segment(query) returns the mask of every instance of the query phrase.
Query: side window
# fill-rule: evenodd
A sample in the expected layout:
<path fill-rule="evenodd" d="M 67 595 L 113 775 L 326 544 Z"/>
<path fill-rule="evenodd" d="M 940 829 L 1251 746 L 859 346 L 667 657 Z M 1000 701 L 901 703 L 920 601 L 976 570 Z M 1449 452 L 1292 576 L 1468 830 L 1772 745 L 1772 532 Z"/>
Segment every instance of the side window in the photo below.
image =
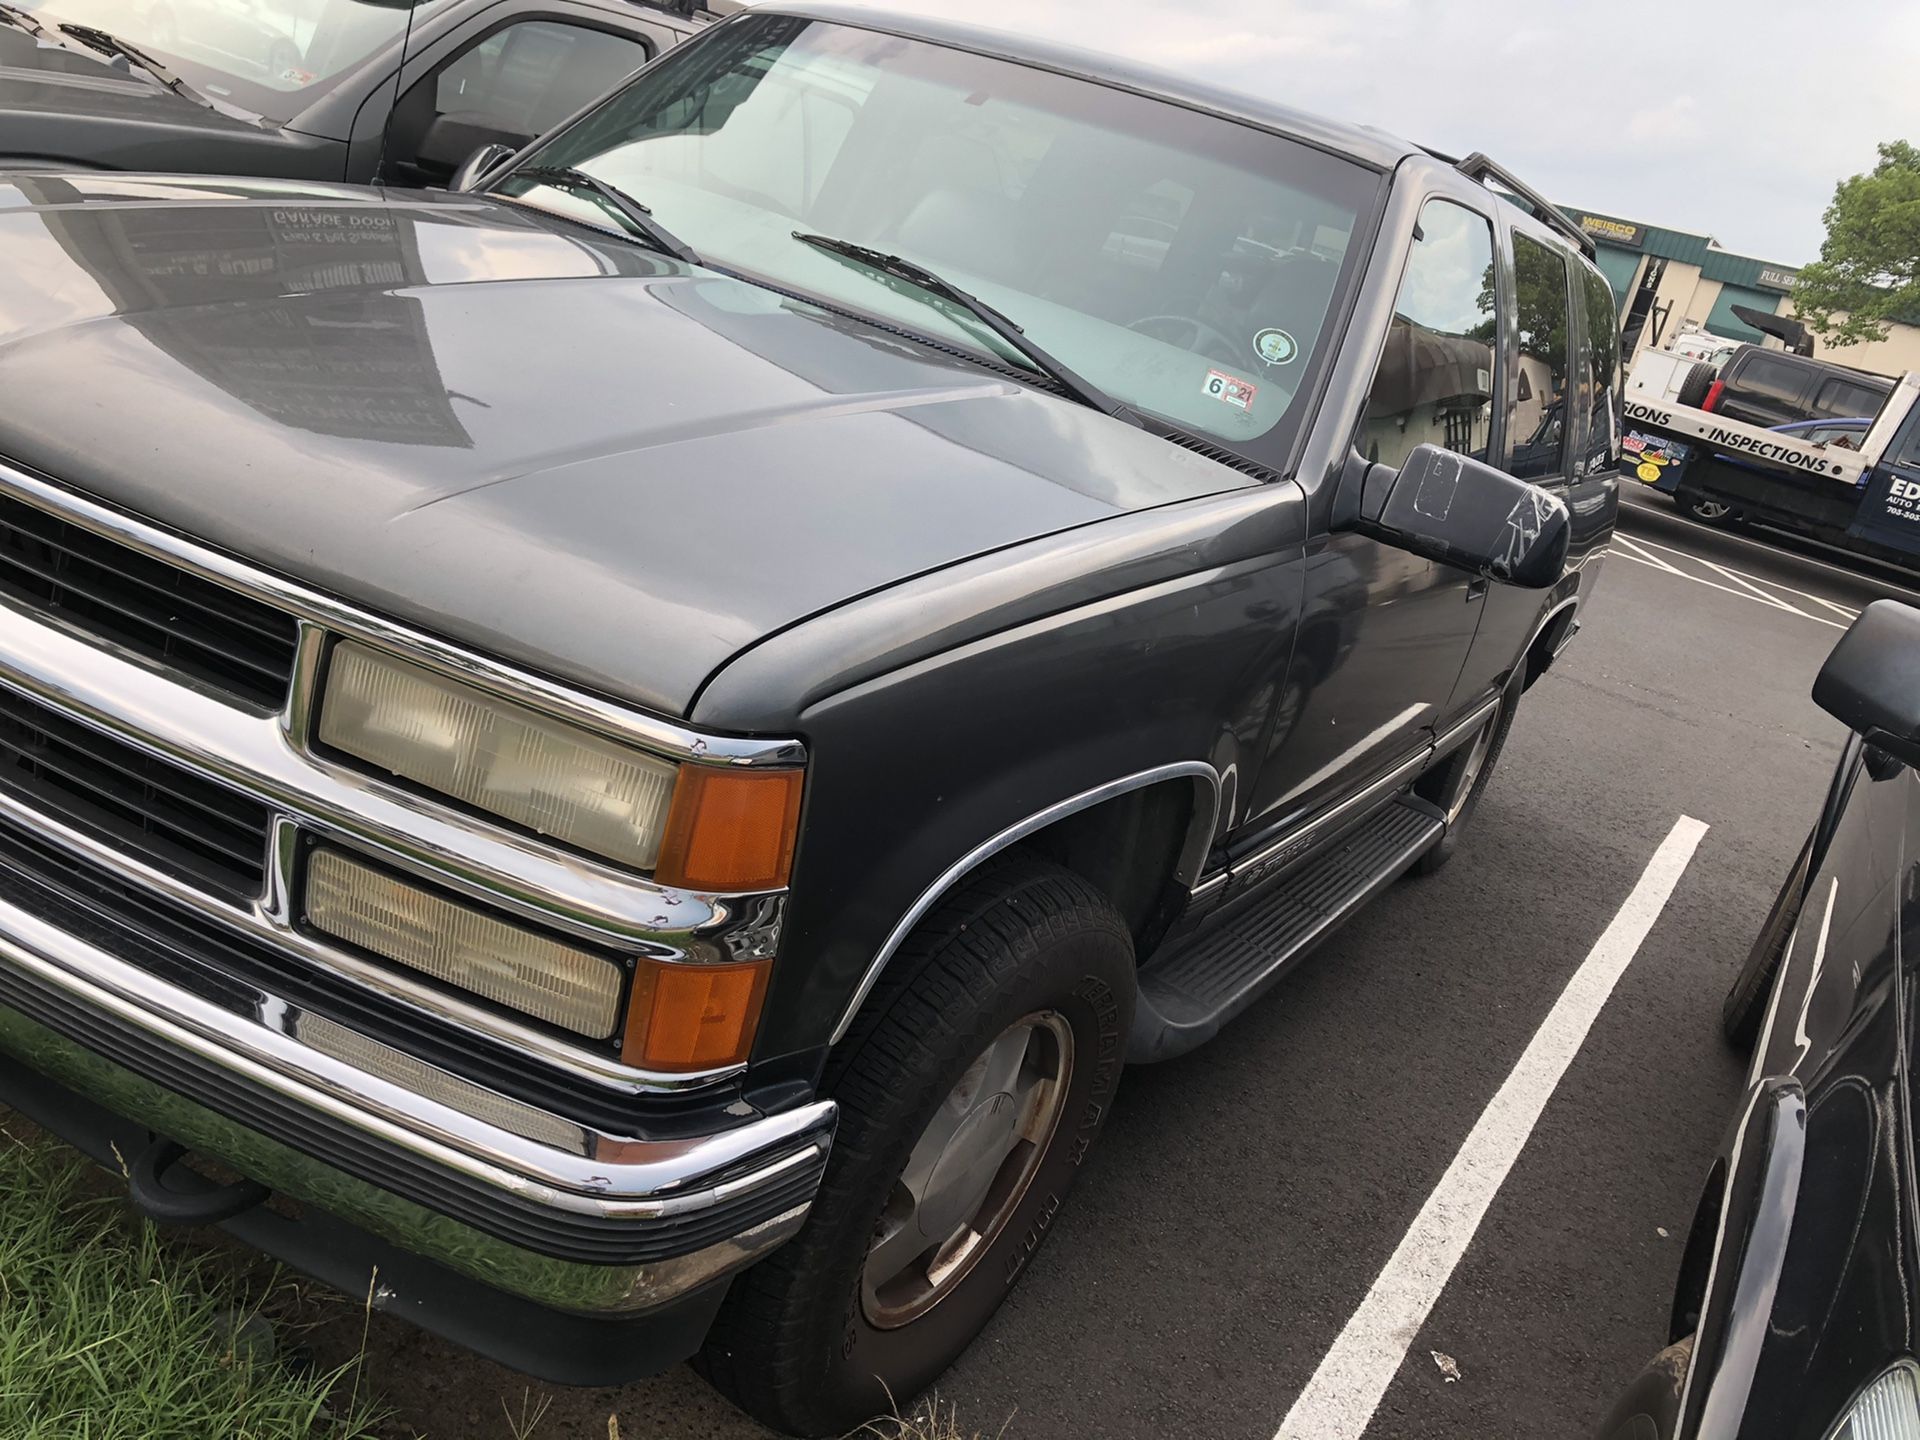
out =
<path fill-rule="evenodd" d="M 447 65 L 436 77 L 436 113 L 461 115 L 498 131 L 531 137 L 543 133 L 614 86 L 650 59 L 646 46 L 637 38 L 550 20 L 533 20 L 506 25 Z"/>
<path fill-rule="evenodd" d="M 1397 468 L 1417 445 L 1428 442 L 1485 460 L 1491 423 L 1496 329 L 1493 233 L 1488 219 L 1462 206 L 1436 198 L 1424 206 L 1388 336 L 1357 439 L 1362 454 L 1370 460 Z"/>
<path fill-rule="evenodd" d="M 1885 392 L 1846 379 L 1836 378 L 1826 382 L 1819 392 L 1815 407 L 1820 413 L 1836 417 L 1869 417 L 1876 414 L 1884 402 Z"/>
<path fill-rule="evenodd" d="M 1579 268 L 1580 292 L 1584 301 L 1586 345 L 1583 360 L 1583 385 L 1588 387 L 1586 447 L 1583 458 L 1589 472 L 1615 469 L 1619 460 L 1620 419 L 1619 410 L 1619 337 L 1614 300 L 1608 281 L 1597 271 L 1583 266 Z"/>
<path fill-rule="evenodd" d="M 1886 458 L 1889 463 L 1908 469 L 1920 469 L 1920 407 L 1915 408 L 1890 446 Z"/>
<path fill-rule="evenodd" d="M 1509 412 L 1508 435 L 1512 449 L 1510 471 L 1516 478 L 1534 479 L 1558 475 L 1565 469 L 1568 401 L 1569 343 L 1568 272 L 1564 253 L 1516 232 L 1513 237 L 1516 284 L 1515 298 L 1518 333 L 1518 365 Z"/>
<path fill-rule="evenodd" d="M 1748 351 L 1745 364 L 1739 368 L 1732 384 L 1745 393 L 1785 406 L 1793 406 L 1799 403 L 1805 383 L 1804 371 L 1790 363 L 1777 359 L 1763 351 Z"/>

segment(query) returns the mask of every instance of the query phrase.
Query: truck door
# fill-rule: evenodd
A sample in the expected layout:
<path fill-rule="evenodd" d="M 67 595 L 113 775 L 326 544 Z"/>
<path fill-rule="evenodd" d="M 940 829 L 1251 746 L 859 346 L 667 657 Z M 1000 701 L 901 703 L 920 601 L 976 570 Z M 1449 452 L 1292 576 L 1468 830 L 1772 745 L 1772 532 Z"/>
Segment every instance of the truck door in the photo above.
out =
<path fill-rule="evenodd" d="M 1374 781 L 1423 748 L 1434 727 L 1450 719 L 1449 705 L 1480 611 L 1468 601 L 1469 573 L 1419 558 L 1359 534 L 1341 533 L 1322 538 L 1308 554 L 1301 626 L 1248 810 L 1253 848 Z M 1363 458 L 1395 467 L 1419 444 L 1430 443 L 1483 458 L 1489 453 L 1497 381 L 1494 234 L 1488 215 L 1461 202 L 1435 197 L 1425 201 L 1399 287 L 1395 311 L 1353 443 Z"/>
<path fill-rule="evenodd" d="M 1566 250 L 1517 231 L 1510 231 L 1517 341 L 1508 368 L 1508 472 L 1559 497 L 1577 518 L 1582 512 L 1571 492 L 1577 419 L 1571 389 L 1573 343 L 1572 278 Z M 1459 680 L 1458 707 L 1463 710 L 1490 693 L 1527 645 L 1544 608 L 1542 593 L 1475 579 L 1469 588 L 1479 627 Z"/>

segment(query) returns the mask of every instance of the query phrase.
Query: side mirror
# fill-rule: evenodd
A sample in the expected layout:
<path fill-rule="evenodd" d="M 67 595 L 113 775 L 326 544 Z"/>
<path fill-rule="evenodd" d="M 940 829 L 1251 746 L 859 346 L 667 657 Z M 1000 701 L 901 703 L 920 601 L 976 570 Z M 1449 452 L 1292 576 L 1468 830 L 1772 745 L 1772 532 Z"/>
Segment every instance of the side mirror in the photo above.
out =
<path fill-rule="evenodd" d="M 448 183 L 448 190 L 455 192 L 472 191 L 482 179 L 515 153 L 514 147 L 494 142 L 481 145 L 456 167 Z"/>
<path fill-rule="evenodd" d="M 1394 547 L 1504 583 L 1531 589 L 1548 588 L 1562 577 L 1570 544 L 1571 520 L 1560 498 L 1475 459 L 1431 444 L 1415 446 L 1397 472 L 1375 465 L 1366 476 L 1355 527 Z"/>
<path fill-rule="evenodd" d="M 1815 680 L 1812 696 L 1817 704 L 1867 741 L 1908 765 L 1920 767 L 1920 609 L 1883 598 L 1868 605 L 1833 648 Z"/>

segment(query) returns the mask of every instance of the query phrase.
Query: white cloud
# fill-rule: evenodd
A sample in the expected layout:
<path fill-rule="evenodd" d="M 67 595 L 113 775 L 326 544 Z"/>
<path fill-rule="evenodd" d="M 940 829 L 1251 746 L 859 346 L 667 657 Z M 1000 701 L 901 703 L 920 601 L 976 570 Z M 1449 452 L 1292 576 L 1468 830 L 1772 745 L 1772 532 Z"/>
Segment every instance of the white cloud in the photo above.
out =
<path fill-rule="evenodd" d="M 1823 233 L 1820 218 L 1837 180 L 1872 166 L 1876 141 L 1920 137 L 1920 88 L 1903 79 L 1920 71 L 1920 9 L 1902 0 L 1860 0 L 1846 9 L 1844 44 L 1807 54 L 1806 8 L 1795 0 L 1752 0 L 1738 7 L 1629 0 L 1598 8 L 1584 0 L 1484 0 L 1472 5 L 1381 0 L 890 0 L 901 9 L 1021 31 L 1182 70 L 1335 118 L 1371 124 L 1454 153 L 1483 149 L 1562 202 L 1712 235 L 1732 249 L 1794 264 L 1814 257 Z"/>

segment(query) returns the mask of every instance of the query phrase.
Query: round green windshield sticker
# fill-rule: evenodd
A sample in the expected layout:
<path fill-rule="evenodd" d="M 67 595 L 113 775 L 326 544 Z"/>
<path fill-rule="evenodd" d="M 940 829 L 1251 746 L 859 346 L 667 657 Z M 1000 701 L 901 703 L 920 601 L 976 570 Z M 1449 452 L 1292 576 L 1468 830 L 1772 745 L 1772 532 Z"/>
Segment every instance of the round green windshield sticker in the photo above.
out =
<path fill-rule="evenodd" d="M 1297 355 L 1297 344 L 1291 334 L 1285 330 L 1276 327 L 1260 330 L 1253 339 L 1253 346 L 1262 363 L 1268 366 L 1282 365 L 1291 362 Z"/>

